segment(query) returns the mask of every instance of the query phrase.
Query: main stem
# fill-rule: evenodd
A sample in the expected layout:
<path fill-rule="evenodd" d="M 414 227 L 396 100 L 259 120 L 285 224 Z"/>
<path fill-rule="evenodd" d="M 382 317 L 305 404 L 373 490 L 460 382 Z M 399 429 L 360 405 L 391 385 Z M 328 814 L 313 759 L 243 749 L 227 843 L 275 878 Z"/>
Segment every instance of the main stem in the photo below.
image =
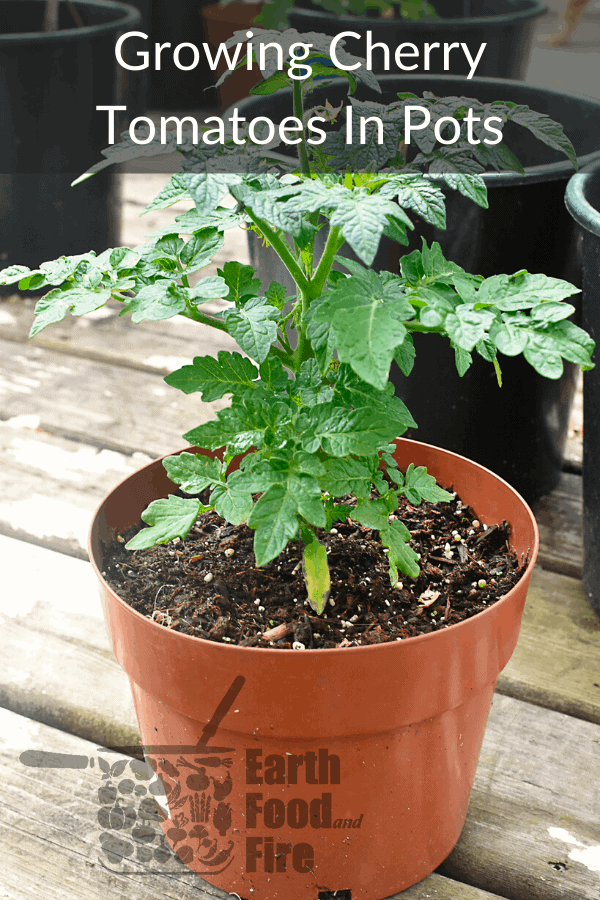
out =
<path fill-rule="evenodd" d="M 294 116 L 302 123 L 301 142 L 298 147 L 301 173 L 306 176 L 311 176 L 311 171 L 309 161 L 304 128 L 302 94 L 300 80 L 295 80 L 293 88 L 293 106 Z"/>

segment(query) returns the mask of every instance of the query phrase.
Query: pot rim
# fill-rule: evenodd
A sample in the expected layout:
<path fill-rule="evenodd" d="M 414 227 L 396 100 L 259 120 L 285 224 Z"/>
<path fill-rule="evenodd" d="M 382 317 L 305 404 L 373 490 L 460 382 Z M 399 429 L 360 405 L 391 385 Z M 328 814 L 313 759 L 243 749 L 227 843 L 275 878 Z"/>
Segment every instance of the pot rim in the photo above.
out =
<path fill-rule="evenodd" d="M 305 17 L 314 16 L 321 19 L 329 19 L 334 18 L 338 21 L 346 23 L 354 23 L 362 27 L 367 27 L 376 23 L 385 23 L 386 28 L 395 25 L 413 28 L 418 31 L 425 31 L 433 27 L 438 28 L 462 30 L 467 26 L 495 25 L 499 26 L 538 17 L 547 12 L 547 5 L 540 0 L 522 0 L 525 8 L 496 15 L 472 16 L 446 19 L 442 18 L 431 20 L 392 20 L 372 19 L 365 16 L 353 16 L 347 14 L 336 16 L 321 10 L 312 10 L 294 6 L 290 12 L 294 15 L 298 14 Z"/>
<path fill-rule="evenodd" d="M 76 0 L 77 4 L 86 7 L 95 7 L 108 12 L 112 11 L 120 16 L 111 21 L 89 26 L 68 28 L 53 32 L 42 32 L 44 31 L 6 33 L 0 34 L 0 48 L 7 48 L 34 43 L 51 43 L 77 41 L 89 38 L 96 38 L 128 26 L 138 24 L 142 17 L 138 9 L 128 4 L 114 0 Z M 22 3 L 24 0 L 1 0 L 1 2 Z M 45 0 L 27 0 L 28 3 L 37 2 L 41 5 Z"/>
<path fill-rule="evenodd" d="M 483 611 L 460 622 L 430 633 L 373 645 L 343 648 L 344 654 L 394 652 L 393 647 L 417 646 L 421 642 L 439 640 L 449 634 L 459 634 L 458 630 L 468 628 L 476 620 L 481 622 L 483 617 L 493 617 L 500 607 L 511 603 L 515 598 L 522 582 L 529 579 L 537 559 L 539 548 L 539 531 L 536 520 L 530 507 L 517 491 L 503 479 L 490 470 L 467 458 L 442 448 L 434 447 L 437 452 L 456 459 L 460 459 L 496 480 L 513 495 L 514 502 L 521 505 L 530 523 L 534 535 L 533 546 L 529 549 L 530 557 L 526 568 L 518 582 L 500 599 Z M 88 535 L 88 555 L 96 576 L 99 580 L 131 615 L 165 633 L 167 629 L 143 615 L 128 604 L 107 584 L 94 557 L 93 548 L 93 533 L 96 522 L 107 498 L 119 490 L 136 473 L 132 473 L 115 486 L 103 499 L 94 513 Z M 281 658 L 282 649 L 243 647 L 236 644 L 221 644 L 198 637 L 168 630 L 168 633 L 174 641 L 184 640 L 208 644 L 230 653 L 258 654 L 260 658 Z M 312 661 L 316 659 L 325 659 L 332 654 L 339 654 L 339 648 L 305 649 L 300 656 Z M 159 457 L 142 467 L 137 472 L 161 462 L 167 457 L 199 448 L 186 447 L 181 450 Z M 435 446 L 404 438 L 395 439 L 416 448 Z M 300 651 L 288 651 L 297 655 Z"/>
<path fill-rule="evenodd" d="M 584 170 L 573 175 L 567 185 L 565 196 L 565 205 L 576 222 L 588 231 L 600 237 L 600 207 L 594 207 L 587 197 L 587 191 L 594 182 L 600 183 L 600 159 L 588 166 Z"/>

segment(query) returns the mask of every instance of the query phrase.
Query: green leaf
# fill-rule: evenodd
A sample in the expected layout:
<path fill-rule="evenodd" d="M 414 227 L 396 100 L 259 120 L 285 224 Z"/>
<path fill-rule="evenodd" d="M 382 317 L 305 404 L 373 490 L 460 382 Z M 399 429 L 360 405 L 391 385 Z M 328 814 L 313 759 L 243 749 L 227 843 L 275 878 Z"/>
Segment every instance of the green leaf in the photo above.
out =
<path fill-rule="evenodd" d="M 111 293 L 110 287 L 101 287 L 94 289 L 69 285 L 65 288 L 57 288 L 52 290 L 38 301 L 35 308 L 35 318 L 28 337 L 33 337 L 49 325 L 61 321 L 69 310 L 76 316 L 80 316 L 100 308 L 110 299 Z"/>
<path fill-rule="evenodd" d="M 414 310 L 405 295 L 399 278 L 389 279 L 370 270 L 363 270 L 360 275 L 352 275 L 345 280 L 340 280 L 312 305 L 309 318 L 316 325 L 332 324 L 335 334 L 335 345 L 340 361 L 348 363 L 363 380 L 381 389 L 386 385 L 395 349 L 403 343 L 407 333 L 403 322 L 414 317 Z"/>
<path fill-rule="evenodd" d="M 325 460 L 325 473 L 320 480 L 321 489 L 328 491 L 333 498 L 341 497 L 352 493 L 357 499 L 368 498 L 371 488 L 371 474 L 369 468 L 360 461 L 351 457 L 346 459 L 332 458 Z"/>
<path fill-rule="evenodd" d="M 120 315 L 131 314 L 133 323 L 137 324 L 144 320 L 158 321 L 170 318 L 186 310 L 185 293 L 171 281 L 162 279 L 142 287 L 138 294 L 126 304 Z"/>
<path fill-rule="evenodd" d="M 222 248 L 224 241 L 223 233 L 212 227 L 195 232 L 180 252 L 180 259 L 185 268 L 185 273 L 190 274 L 206 266 L 212 259 L 216 252 Z"/>
<path fill-rule="evenodd" d="M 257 296 L 261 286 L 261 282 L 258 278 L 254 278 L 254 270 L 252 266 L 242 264 L 236 261 L 228 261 L 224 265 L 222 270 L 218 270 L 218 275 L 224 278 L 229 290 L 226 300 L 234 302 L 236 306 L 242 305 L 245 300 L 251 297 Z"/>
<path fill-rule="evenodd" d="M 277 335 L 277 321 L 279 317 L 279 311 L 268 303 L 265 297 L 251 298 L 241 309 L 227 309 L 224 316 L 229 332 L 243 350 L 253 359 L 260 363 L 265 360 Z"/>
<path fill-rule="evenodd" d="M 539 374 L 547 378 L 556 380 L 562 376 L 563 370 L 563 362 L 560 353 L 555 350 L 549 350 L 547 345 L 540 335 L 530 334 L 528 342 L 523 352 L 525 358 Z"/>
<path fill-rule="evenodd" d="M 331 584 L 330 573 L 327 560 L 327 548 L 317 540 L 313 539 L 305 543 L 302 564 L 303 572 L 310 606 L 320 615 L 325 609 L 330 592 Z"/>
<path fill-rule="evenodd" d="M 409 376 L 413 368 L 415 360 L 415 353 L 414 342 L 411 334 L 407 334 L 404 341 L 400 346 L 395 348 L 394 355 L 394 359 L 402 372 L 405 376 Z"/>
<path fill-rule="evenodd" d="M 302 410 L 296 423 L 296 428 L 301 435 L 303 449 L 310 453 L 314 452 L 320 447 L 329 455 L 337 457 L 345 457 L 352 454 L 363 455 L 375 452 L 383 444 L 387 444 L 396 437 L 397 426 L 394 422 L 390 423 L 385 421 L 368 409 L 363 408 L 350 411 L 339 407 L 334 403 L 317 404 L 312 410 Z"/>
<path fill-rule="evenodd" d="M 388 524 L 388 516 L 389 514 L 387 505 L 383 499 L 375 500 L 362 499 L 357 502 L 356 507 L 350 513 L 351 518 L 362 525 L 378 531 L 386 528 Z"/>
<path fill-rule="evenodd" d="M 458 346 L 454 347 L 455 351 L 455 362 L 458 374 L 461 378 L 466 372 L 472 363 L 472 358 L 471 353 Z"/>
<path fill-rule="evenodd" d="M 195 357 L 192 364 L 185 366 L 166 376 L 164 380 L 168 384 L 181 390 L 186 394 L 201 391 L 204 402 L 210 402 L 220 398 L 227 393 L 233 393 L 241 388 L 252 388 L 254 380 L 258 375 L 258 371 L 251 361 L 236 352 L 219 351 L 215 360 L 212 356 Z"/>
<path fill-rule="evenodd" d="M 209 486 L 220 482 L 222 478 L 220 461 L 203 455 L 184 452 L 176 456 L 168 457 L 163 460 L 163 465 L 171 481 L 179 485 L 185 493 L 198 495 Z"/>
<path fill-rule="evenodd" d="M 500 352 L 507 356 L 516 356 L 522 353 L 527 343 L 528 337 L 527 330 L 521 327 L 514 326 L 508 320 L 503 323 L 495 323 L 490 329 L 490 337 L 494 342 Z"/>
<path fill-rule="evenodd" d="M 0 270 L 0 284 L 7 285 L 22 281 L 24 286 L 20 289 L 27 289 L 25 285 L 31 275 L 32 276 L 37 273 L 29 268 L 29 267 L 21 265 L 13 265 Z"/>
<path fill-rule="evenodd" d="M 275 73 L 265 80 L 262 81 L 249 90 L 252 95 L 269 95 L 283 88 L 288 87 L 288 77 L 286 71 L 280 70 Z"/>
<path fill-rule="evenodd" d="M 444 195 L 439 186 L 430 180 L 420 176 L 399 175 L 390 177 L 380 190 L 378 195 L 396 199 L 400 206 L 415 211 L 425 222 L 445 231 L 446 225 L 446 219 Z"/>
<path fill-rule="evenodd" d="M 141 515 L 142 520 L 151 526 L 138 532 L 126 545 L 126 549 L 133 550 L 147 549 L 158 544 L 164 544 L 178 537 L 184 539 L 195 522 L 200 511 L 205 509 L 197 499 L 183 499 L 173 495 L 169 495 L 168 499 L 154 500 Z"/>
<path fill-rule="evenodd" d="M 286 546 L 288 542 L 296 537 L 298 530 L 297 504 L 294 495 L 287 487 L 280 484 L 274 484 L 257 500 L 248 519 L 248 526 L 255 529 L 254 552 L 257 566 L 264 565 L 279 555 Z"/>
<path fill-rule="evenodd" d="M 439 487 L 436 482 L 434 477 L 428 474 L 426 468 L 422 466 L 416 468 L 412 462 L 407 469 L 404 478 L 404 485 L 400 490 L 413 505 L 418 505 L 423 500 L 431 503 L 448 502 L 453 499 L 453 495 Z"/>
<path fill-rule="evenodd" d="M 238 490 L 228 484 L 220 483 L 214 486 L 210 499 L 215 511 L 233 525 L 238 525 L 247 520 L 253 508 L 253 503 L 252 496 L 247 492 Z"/>
<path fill-rule="evenodd" d="M 291 418 L 292 408 L 291 401 L 282 402 L 269 395 L 261 395 L 260 389 L 235 396 L 231 407 L 219 411 L 215 420 L 203 424 L 185 434 L 184 438 L 199 447 L 214 450 L 226 444 L 229 453 L 234 455 L 243 452 L 253 446 L 259 448 L 267 444 L 275 450 L 284 444 L 288 436 L 286 425 Z"/>
<path fill-rule="evenodd" d="M 383 546 L 389 548 L 388 559 L 390 570 L 390 580 L 393 588 L 398 584 L 398 571 L 415 580 L 419 576 L 418 555 L 408 544 L 410 536 L 405 526 L 397 520 L 393 522 L 380 530 L 380 536 Z"/>
<path fill-rule="evenodd" d="M 206 276 L 198 281 L 189 291 L 189 297 L 191 302 L 196 306 L 214 299 L 220 299 L 225 297 L 227 292 L 227 286 L 225 281 L 221 277 L 213 276 Z"/>
<path fill-rule="evenodd" d="M 268 356 L 260 365 L 259 369 L 261 385 L 270 390 L 277 393 L 286 389 L 291 382 L 279 358 L 272 356 Z"/>
<path fill-rule="evenodd" d="M 563 126 L 545 114 L 536 112 L 524 105 L 519 105 L 509 102 L 504 104 L 512 121 L 528 129 L 534 136 L 545 144 L 565 154 L 577 169 L 577 158 L 575 149 L 564 133 Z"/>
<path fill-rule="evenodd" d="M 447 315 L 445 321 L 445 328 L 453 343 L 455 345 L 468 352 L 472 351 L 478 342 L 486 336 L 487 330 L 494 320 L 494 313 L 484 309 L 475 310 L 465 305 L 456 307 L 456 312 Z"/>
<path fill-rule="evenodd" d="M 172 177 L 150 204 L 144 209 L 143 213 L 156 209 L 168 208 L 180 200 L 189 197 L 187 186 L 187 180 L 185 174 L 176 173 Z"/>

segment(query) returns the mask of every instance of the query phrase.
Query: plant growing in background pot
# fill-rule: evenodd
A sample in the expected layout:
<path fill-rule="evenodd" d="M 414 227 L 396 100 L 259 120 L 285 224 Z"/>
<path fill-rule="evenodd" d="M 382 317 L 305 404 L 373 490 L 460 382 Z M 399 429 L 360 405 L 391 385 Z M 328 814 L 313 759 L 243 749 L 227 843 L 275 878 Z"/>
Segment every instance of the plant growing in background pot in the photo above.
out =
<path fill-rule="evenodd" d="M 137 10 L 126 4 L 107 0 L 74 0 L 67 3 L 56 0 L 0 0 L 2 78 L 0 82 L 0 107 L 2 111 L 2 131 L 0 142 L 0 261 L 4 267 L 20 260 L 33 266 L 41 258 L 87 251 L 91 246 L 99 252 L 110 242 L 118 242 L 118 176 L 110 174 L 87 184 L 79 196 L 69 188 L 74 176 L 92 164 L 106 132 L 95 110 L 97 104 L 130 102 L 134 86 L 117 77 L 118 67 L 113 53 L 119 32 L 134 28 L 141 18 Z M 137 73 L 137 85 L 146 77 Z M 42 90 L 39 72 L 44 72 Z"/>
<path fill-rule="evenodd" d="M 90 545 L 115 654 L 129 675 L 146 752 L 164 781 L 168 804 L 163 828 L 177 856 L 210 882 L 241 897 L 311 898 L 321 891 L 351 890 L 353 898 L 382 898 L 425 877 L 446 857 L 460 836 L 496 679 L 514 649 L 538 542 L 535 519 L 510 485 L 464 457 L 397 437 L 414 421 L 387 381 L 392 358 L 410 374 L 414 332 L 444 334 L 452 343 L 460 369 L 478 352 L 500 373 L 499 353 L 523 353 L 534 366 L 563 357 L 591 367 L 592 339 L 567 320 L 574 287 L 557 279 L 522 272 L 482 279 L 447 261 L 435 243 L 402 257 L 398 275 L 369 269 L 383 233 L 404 244 L 413 213 L 440 224 L 444 215 L 442 182 L 485 204 L 485 187 L 472 165 L 513 160 L 508 149 L 464 143 L 453 151 L 422 150 L 405 168 L 404 146 L 398 145 L 397 168 L 335 171 L 339 142 L 310 145 L 308 124 L 300 127 L 297 160 L 249 143 L 242 173 L 230 171 L 241 147 L 183 147 L 188 171 L 174 176 L 151 208 L 191 197 L 195 207 L 142 247 L 45 262 L 37 271 L 12 266 L 0 278 L 26 288 L 53 287 L 37 305 L 32 335 L 70 312 L 79 316 L 117 298 L 136 322 L 178 315 L 232 335 L 242 351 L 198 358 L 165 378 L 168 384 L 211 401 L 231 395 L 231 404 L 183 436 L 194 446 L 144 467 L 108 494 L 93 520 Z M 252 268 L 232 260 L 214 277 L 201 272 L 222 244 L 224 228 L 255 228 L 283 262 L 298 288 L 291 298 L 279 284 L 262 285 Z M 527 123 L 570 154 L 560 127 L 528 110 Z M 444 114 L 465 125 L 469 101 L 458 97 L 453 105 L 431 99 L 433 119 Z M 313 81 L 293 84 L 297 116 L 303 122 Z M 265 79 L 267 91 L 289 81 L 288 69 Z M 315 236 L 325 223 L 329 229 L 323 252 L 315 256 Z M 229 301 L 221 312 L 206 312 L 202 305 L 217 297 Z M 337 256 L 344 240 L 354 249 L 360 263 Z M 515 111 L 499 101 L 493 108 L 504 121 Z M 287 51 L 297 34 L 278 35 Z M 206 170 L 219 152 L 220 173 Z M 310 60 L 322 59 L 324 50 L 316 46 Z M 401 115 L 407 97 L 388 114 Z"/>

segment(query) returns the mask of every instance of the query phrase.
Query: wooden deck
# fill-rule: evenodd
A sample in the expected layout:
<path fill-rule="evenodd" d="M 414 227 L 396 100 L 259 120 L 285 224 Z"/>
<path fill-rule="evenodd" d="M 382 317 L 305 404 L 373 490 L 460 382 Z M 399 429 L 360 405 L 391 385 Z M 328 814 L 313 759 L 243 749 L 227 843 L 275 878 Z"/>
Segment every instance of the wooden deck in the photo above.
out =
<path fill-rule="evenodd" d="M 3 792 L 0 832 L 0 900 L 105 900 L 182 900 L 230 896 L 203 882 L 173 856 L 145 861 L 142 841 L 126 863 L 112 866 L 102 851 L 98 817 L 101 758 L 113 766 L 122 756 L 102 749 L 140 743 L 127 679 L 111 655 L 85 545 L 90 516 L 105 492 L 146 460 L 182 446 L 181 432 L 209 415 L 210 408 L 167 387 L 161 377 L 178 363 L 228 346 L 226 336 L 213 343 L 194 323 L 171 321 L 132 326 L 114 307 L 79 320 L 70 319 L 27 342 L 33 302 L 14 298 L 0 302 L 0 548 L 2 591 L 0 598 L 0 764 Z M 600 621 L 593 615 L 581 588 L 581 475 L 581 411 L 574 414 L 568 468 L 558 489 L 536 505 L 543 541 L 516 652 L 500 679 L 487 729 L 465 829 L 455 850 L 436 873 L 400 895 L 409 900 L 600 900 Z M 161 176 L 127 176 L 124 182 L 125 236 L 131 246 L 162 224 L 163 212 L 153 212 L 139 223 L 136 216 L 157 191 Z M 73 754 L 96 762 L 83 768 L 38 768 L 22 764 L 21 753 L 29 750 Z M 217 263 L 246 251 L 242 236 L 230 235 Z"/>

